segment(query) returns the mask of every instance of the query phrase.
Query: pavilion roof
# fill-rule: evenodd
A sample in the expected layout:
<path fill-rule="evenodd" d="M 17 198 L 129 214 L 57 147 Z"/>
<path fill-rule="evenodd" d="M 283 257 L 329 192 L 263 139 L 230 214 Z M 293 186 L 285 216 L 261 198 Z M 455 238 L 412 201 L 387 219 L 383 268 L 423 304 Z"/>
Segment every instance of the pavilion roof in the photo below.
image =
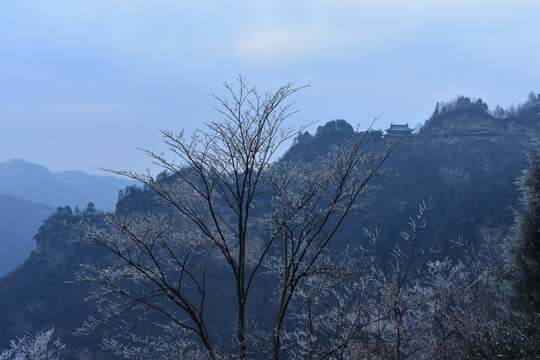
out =
<path fill-rule="evenodd" d="M 390 128 L 385 131 L 411 131 L 413 130 L 409 128 L 408 123 L 406 124 L 391 124 Z"/>

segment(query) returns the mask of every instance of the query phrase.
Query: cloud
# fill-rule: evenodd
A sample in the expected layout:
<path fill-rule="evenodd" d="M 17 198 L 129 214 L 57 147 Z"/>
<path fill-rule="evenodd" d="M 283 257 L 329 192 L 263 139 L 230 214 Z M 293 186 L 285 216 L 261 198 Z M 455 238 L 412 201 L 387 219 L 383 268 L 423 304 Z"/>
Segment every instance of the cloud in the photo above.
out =
<path fill-rule="evenodd" d="M 371 54 L 407 44 L 413 48 L 429 46 L 430 42 L 436 41 L 436 34 L 441 34 L 440 38 L 449 42 L 447 46 L 453 46 L 451 39 L 467 37 L 472 39 L 482 37 L 482 43 L 486 38 L 504 36 L 509 33 L 506 29 L 524 25 L 530 21 L 530 15 L 536 13 L 539 7 L 537 0 L 480 0 L 473 2 L 462 0 L 442 0 L 437 2 L 422 0 L 383 0 L 376 2 L 364 0 L 301 0 L 294 3 L 279 1 L 270 3 L 262 2 L 253 8 L 250 20 L 246 21 L 246 26 L 237 32 L 233 45 L 234 54 L 244 63 L 260 65 L 285 64 L 295 65 L 333 53 L 344 57 L 352 51 L 358 55 Z"/>
<path fill-rule="evenodd" d="M 327 24 L 305 24 L 307 25 L 294 27 L 281 25 L 276 25 L 240 34 L 236 39 L 234 46 L 236 56 L 243 62 L 261 65 L 298 63 L 310 59 L 323 57 L 327 54 L 349 47 L 352 42 L 358 43 L 361 33 L 347 33 L 344 29 L 331 26 Z"/>
<path fill-rule="evenodd" d="M 247 61 L 266 62 L 287 61 L 301 54 L 311 53 L 318 45 L 309 37 L 305 31 L 301 31 L 279 27 L 269 28 L 240 35 L 236 42 L 235 47 L 239 56 Z"/>

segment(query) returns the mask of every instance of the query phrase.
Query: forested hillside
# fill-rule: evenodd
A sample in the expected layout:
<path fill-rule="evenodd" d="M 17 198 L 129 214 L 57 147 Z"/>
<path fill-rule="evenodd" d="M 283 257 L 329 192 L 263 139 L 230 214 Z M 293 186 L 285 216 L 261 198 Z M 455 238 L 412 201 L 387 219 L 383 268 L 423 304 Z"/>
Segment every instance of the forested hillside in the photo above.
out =
<path fill-rule="evenodd" d="M 408 229 L 410 218 L 417 214 L 419 204 L 427 204 L 426 225 L 418 235 L 418 247 L 432 250 L 430 257 L 460 259 L 464 252 L 454 244 L 466 242 L 479 247 L 485 236 L 500 244 L 508 235 L 514 220 L 513 209 L 518 207 L 519 194 L 515 181 L 527 165 L 527 152 L 532 151 L 531 142 L 539 134 L 540 98 L 533 96 L 523 105 L 511 111 L 490 112 L 484 103 L 460 97 L 449 105 L 438 104 L 433 115 L 414 138 L 402 140 L 384 164 L 381 176 L 374 177 L 372 184 L 378 188 L 362 197 L 361 206 L 347 218 L 331 243 L 331 251 L 371 247 L 363 229 L 380 229 L 376 246 L 381 262 L 389 261 L 392 248 L 402 240 L 400 232 Z M 80 263 L 108 263 L 110 258 L 101 248 L 72 241 L 80 235 L 69 224 L 76 226 L 82 220 L 99 223 L 100 214 L 92 207 L 77 213 L 64 206 L 43 224 L 36 236 L 37 249 L 21 267 L 0 281 L 0 302 L 0 348 L 6 347 L 10 339 L 53 325 L 69 349 L 65 358 L 111 359 L 116 358 L 98 350 L 97 339 L 114 331 L 110 328 L 99 328 L 89 336 L 73 335 L 73 331 L 96 311 L 94 305 L 83 301 L 89 290 L 86 284 L 73 282 Z M 343 120 L 335 120 L 319 127 L 314 134 L 304 133 L 298 136 L 291 147 L 273 167 L 291 163 L 319 161 L 319 157 L 336 150 L 340 144 L 358 135 L 350 124 Z M 224 324 L 234 322 L 234 316 L 221 310 L 223 302 L 233 305 L 233 289 L 224 286 L 230 280 L 217 264 L 209 270 L 209 283 L 218 289 L 222 300 L 210 300 L 205 310 L 213 327 L 219 335 L 211 334 L 211 338 L 227 349 L 228 342 L 222 338 L 228 334 Z M 118 214 L 140 213 L 169 214 L 171 210 L 163 208 L 150 189 L 131 186 L 121 192 L 116 209 Z M 264 328 L 274 279 L 265 280 L 252 290 L 256 294 L 247 305 L 256 315 L 249 319 Z M 393 144 L 384 140 L 382 131 L 370 131 L 366 136 L 373 149 L 382 151 Z M 164 183 L 174 184 L 177 175 L 164 172 L 158 179 Z"/>

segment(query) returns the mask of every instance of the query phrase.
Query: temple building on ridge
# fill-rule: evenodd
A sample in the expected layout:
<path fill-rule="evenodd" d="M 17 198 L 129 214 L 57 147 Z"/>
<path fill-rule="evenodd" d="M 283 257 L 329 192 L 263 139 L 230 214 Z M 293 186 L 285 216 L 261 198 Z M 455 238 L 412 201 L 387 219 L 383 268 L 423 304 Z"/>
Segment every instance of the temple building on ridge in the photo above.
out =
<path fill-rule="evenodd" d="M 385 130 L 386 132 L 383 137 L 387 140 L 395 139 L 397 140 L 401 138 L 410 137 L 415 137 L 412 133 L 413 129 L 409 128 L 408 123 L 403 125 L 401 124 L 392 124 L 392 122 L 390 128 Z"/>

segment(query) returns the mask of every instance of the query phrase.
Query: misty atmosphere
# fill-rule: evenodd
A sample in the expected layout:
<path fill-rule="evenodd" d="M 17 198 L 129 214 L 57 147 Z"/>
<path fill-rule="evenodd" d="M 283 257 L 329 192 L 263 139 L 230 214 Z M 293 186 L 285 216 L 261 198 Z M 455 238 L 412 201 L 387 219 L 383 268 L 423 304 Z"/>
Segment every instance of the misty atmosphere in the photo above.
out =
<path fill-rule="evenodd" d="M 540 359 L 540 37 L 540 3 L 531 0 L 499 1 L 379 1 L 321 0 L 290 2 L 101 1 L 33 1 L 0 3 L 0 293 L 0 360 L 344 359 L 376 360 L 399 359 Z"/>

